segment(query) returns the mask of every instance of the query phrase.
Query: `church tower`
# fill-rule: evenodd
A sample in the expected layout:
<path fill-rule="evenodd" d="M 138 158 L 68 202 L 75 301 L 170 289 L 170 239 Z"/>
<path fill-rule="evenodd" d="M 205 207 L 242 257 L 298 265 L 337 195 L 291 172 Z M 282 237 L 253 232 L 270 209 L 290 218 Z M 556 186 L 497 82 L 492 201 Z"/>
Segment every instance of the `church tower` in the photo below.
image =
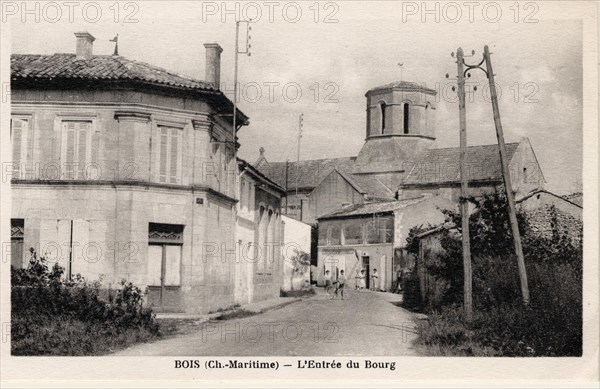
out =
<path fill-rule="evenodd" d="M 421 152 L 432 147 L 435 140 L 434 122 L 436 105 L 435 101 L 436 91 L 412 82 L 398 81 L 369 90 L 366 94 L 367 105 L 366 114 L 366 140 L 356 160 L 353 174 L 375 174 L 390 187 L 396 186 L 402 178 L 404 170 L 412 163 Z"/>

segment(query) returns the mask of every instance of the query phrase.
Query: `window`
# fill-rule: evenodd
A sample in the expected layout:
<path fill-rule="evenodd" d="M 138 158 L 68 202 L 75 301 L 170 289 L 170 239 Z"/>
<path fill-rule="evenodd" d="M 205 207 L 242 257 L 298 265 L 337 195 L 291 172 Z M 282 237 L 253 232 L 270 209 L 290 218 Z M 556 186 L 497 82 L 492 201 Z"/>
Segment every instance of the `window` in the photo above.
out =
<path fill-rule="evenodd" d="M 359 221 L 354 221 L 349 224 L 344 225 L 344 244 L 346 245 L 363 244 L 362 233 L 362 223 Z"/>
<path fill-rule="evenodd" d="M 340 245 L 341 243 L 341 229 L 339 225 L 334 225 L 329 227 L 328 226 L 327 235 L 327 244 L 330 245 Z"/>
<path fill-rule="evenodd" d="M 24 219 L 11 219 L 11 253 L 10 251 L 11 259 L 11 265 L 16 268 L 23 268 L 23 259 L 24 223 Z"/>
<path fill-rule="evenodd" d="M 159 182 L 164 183 L 170 183 L 175 184 L 180 182 L 182 157 L 182 139 L 183 129 L 177 128 L 159 126 L 160 143 L 159 172 Z"/>
<path fill-rule="evenodd" d="M 409 132 L 409 128 L 410 120 L 409 116 L 410 112 L 409 105 L 408 103 L 405 103 L 403 109 L 403 113 L 404 119 L 403 126 L 404 134 L 408 134 Z"/>
<path fill-rule="evenodd" d="M 63 165 L 65 179 L 84 179 L 87 165 L 91 162 L 91 147 L 92 121 L 62 120 L 62 137 L 61 158 Z"/>
<path fill-rule="evenodd" d="M 11 123 L 11 137 L 13 149 L 13 178 L 24 178 L 23 166 L 25 162 L 32 159 L 33 147 L 33 138 L 30 129 L 30 120 L 23 118 L 12 118 Z"/>
<path fill-rule="evenodd" d="M 380 105 L 381 123 L 381 133 L 383 134 L 386 127 L 386 107 L 387 107 L 385 102 L 381 102 Z"/>
<path fill-rule="evenodd" d="M 392 243 L 393 239 L 393 218 L 389 217 L 374 217 L 367 225 L 367 244 Z"/>

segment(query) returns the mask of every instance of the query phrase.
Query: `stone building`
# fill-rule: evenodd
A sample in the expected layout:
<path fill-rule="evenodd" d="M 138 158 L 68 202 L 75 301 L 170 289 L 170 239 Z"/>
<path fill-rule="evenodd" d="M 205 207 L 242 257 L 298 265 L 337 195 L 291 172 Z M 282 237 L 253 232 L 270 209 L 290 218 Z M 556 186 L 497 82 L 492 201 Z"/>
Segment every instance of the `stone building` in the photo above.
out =
<path fill-rule="evenodd" d="M 237 244 L 235 260 L 234 271 L 234 282 L 235 286 L 234 299 L 236 304 L 243 304 L 279 296 L 280 289 L 284 283 L 285 262 L 281 252 L 284 241 L 284 235 L 285 231 L 280 208 L 282 198 L 285 193 L 284 189 L 275 184 L 247 162 L 239 159 L 240 188 L 236 226 L 237 236 Z"/>
<path fill-rule="evenodd" d="M 436 91 L 412 82 L 399 81 L 371 89 L 366 94 L 366 139 L 358 155 L 353 157 L 299 161 L 295 163 L 269 162 L 262 151 L 254 165 L 275 182 L 287 189 L 286 205 L 282 208 L 287 215 L 317 226 L 318 232 L 318 279 L 328 269 L 352 271 L 348 266 L 359 266 L 369 271 L 375 267 L 379 269 L 382 286 L 389 289 L 397 269 L 408 267 L 404 253 L 406 233 L 414 226 L 440 223 L 444 220 L 439 205 L 449 208 L 457 207 L 460 194 L 460 148 L 437 148 L 435 131 Z M 494 192 L 503 186 L 498 145 L 485 145 L 469 146 L 466 151 L 467 172 L 469 183 L 468 195 L 477 196 Z M 545 180 L 532 146 L 526 137 L 519 142 L 506 145 L 514 192 L 519 198 L 543 187 Z M 388 238 L 375 239 L 386 234 L 373 232 L 380 227 L 386 229 Z M 372 227 L 376 221 L 379 227 Z"/>
<path fill-rule="evenodd" d="M 105 285 L 114 285 L 124 278 L 147 290 L 147 300 L 159 311 L 205 312 L 239 302 L 277 296 L 281 281 L 277 274 L 281 254 L 274 249 L 267 255 L 254 254 L 251 268 L 247 263 L 233 260 L 239 253 L 239 245 L 277 239 L 280 235 L 280 204 L 283 191 L 277 184 L 243 162 L 241 174 L 234 156 L 234 147 L 240 147 L 232 129 L 233 104 L 219 89 L 221 47 L 216 43 L 206 44 L 206 81 L 199 81 L 147 64 L 115 55 L 94 55 L 93 50 L 94 37 L 85 31 L 77 34 L 76 54 L 32 55 L 11 55 L 11 91 L 12 103 L 11 140 L 13 145 L 12 198 L 13 265 L 27 265 L 27 248 L 34 247 L 39 254 L 64 266 L 68 277 L 79 273 L 89 279 L 101 279 Z M 248 116 L 237 110 L 237 130 L 248 123 Z M 242 174 L 242 195 L 238 194 L 238 175 Z"/>
<path fill-rule="evenodd" d="M 375 268 L 379 276 L 377 289 L 392 290 L 398 271 L 409 268 L 411 259 L 404 249 L 409 232 L 412 227 L 420 225 L 437 225 L 444 222 L 444 214 L 439 210 L 453 208 L 455 204 L 441 196 L 422 195 L 411 199 L 399 200 L 350 205 L 329 214 L 323 216 L 318 219 L 318 257 L 317 284 L 323 285 L 322 279 L 326 270 L 330 270 L 333 278 L 338 276 L 340 270 L 344 270 L 351 286 L 354 286 L 354 280 L 359 270 L 364 270 L 368 288 Z"/>
<path fill-rule="evenodd" d="M 562 197 L 545 190 L 536 190 L 516 200 L 518 208 L 526 215 L 531 232 L 545 238 L 556 240 L 563 236 L 567 237 L 575 244 L 581 244 L 583 229 L 583 209 L 581 204 L 571 200 L 568 196 Z M 577 200 L 579 196 L 575 196 L 573 200 Z"/>
<path fill-rule="evenodd" d="M 413 198 L 425 193 L 437 194 L 456 202 L 460 193 L 459 148 L 435 148 L 435 132 L 436 92 L 415 83 L 401 81 L 371 89 L 366 94 L 366 140 L 358 155 L 354 157 L 308 160 L 296 162 L 269 162 L 262 151 L 255 165 L 269 177 L 287 190 L 287 215 L 309 223 L 315 223 L 317 219 L 347 204 L 362 204 L 371 202 Z M 470 195 L 478 195 L 495 191 L 502 183 L 498 145 L 486 145 L 468 146 L 466 154 Z M 507 143 L 507 152 L 514 192 L 522 196 L 543 186 L 545 180 L 532 146 L 526 137 L 517 143 Z"/>

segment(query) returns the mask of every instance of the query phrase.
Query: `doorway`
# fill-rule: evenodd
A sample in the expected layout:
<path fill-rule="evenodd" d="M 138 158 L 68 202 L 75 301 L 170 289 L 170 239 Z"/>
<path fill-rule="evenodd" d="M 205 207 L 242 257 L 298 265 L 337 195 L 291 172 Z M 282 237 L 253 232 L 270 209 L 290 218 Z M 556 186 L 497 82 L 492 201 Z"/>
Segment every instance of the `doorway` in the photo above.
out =
<path fill-rule="evenodd" d="M 183 226 L 179 225 L 174 225 L 150 223 L 149 232 L 148 261 L 148 304 L 158 311 L 178 311 L 181 307 L 181 265 L 183 238 Z"/>
<path fill-rule="evenodd" d="M 361 269 L 365 271 L 365 289 L 369 290 L 370 288 L 370 257 L 368 256 L 363 256 L 362 259 L 362 265 Z"/>

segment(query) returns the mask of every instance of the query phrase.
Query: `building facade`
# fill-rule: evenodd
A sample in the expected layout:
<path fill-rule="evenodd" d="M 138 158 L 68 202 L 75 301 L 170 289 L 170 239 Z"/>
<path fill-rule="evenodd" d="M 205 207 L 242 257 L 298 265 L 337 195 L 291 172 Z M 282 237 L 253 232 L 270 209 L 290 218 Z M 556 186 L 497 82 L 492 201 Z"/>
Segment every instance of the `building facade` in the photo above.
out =
<path fill-rule="evenodd" d="M 436 91 L 411 82 L 400 81 L 374 88 L 366 92 L 366 139 L 358 155 L 353 157 L 306 160 L 295 162 L 269 162 L 265 156 L 263 148 L 255 166 L 287 190 L 287 215 L 310 224 L 316 223 L 317 219 L 345 205 L 413 198 L 426 193 L 440 195 L 456 202 L 460 193 L 459 148 L 436 148 L 435 135 Z M 469 194 L 476 196 L 496 191 L 502 184 L 498 145 L 468 146 L 466 153 L 469 183 Z M 543 187 L 545 180 L 532 146 L 526 137 L 517 142 L 506 144 L 514 192 L 520 196 Z"/>
<path fill-rule="evenodd" d="M 12 188 L 13 265 L 27 266 L 29 246 L 51 262 L 57 262 L 65 268 L 67 277 L 77 274 L 113 287 L 124 279 L 146 290 L 148 303 L 158 310 L 169 311 L 204 312 L 254 298 L 235 291 L 239 274 L 235 258 L 237 249 L 238 165 L 234 157 L 237 141 L 232 126 L 233 103 L 218 89 L 221 47 L 217 44 L 206 44 L 206 82 L 173 74 L 163 69 L 115 55 L 93 55 L 93 36 L 88 33 L 78 33 L 76 54 L 32 55 L 13 55 L 11 59 L 11 89 L 12 105 L 11 138 L 13 147 Z M 281 190 L 267 179 L 264 189 L 251 196 L 273 212 L 269 233 L 272 239 L 276 236 Z M 238 125 L 246 125 L 249 119 L 240 111 L 236 111 Z M 256 225 L 265 226 L 260 215 L 243 215 L 260 220 Z M 258 288 L 267 296 L 275 289 Z M 273 254 L 269 257 L 276 262 L 280 256 Z M 273 195 L 263 193 L 270 187 Z"/>
<path fill-rule="evenodd" d="M 422 225 L 438 225 L 444 222 L 443 209 L 450 209 L 457 206 L 441 196 L 424 195 L 411 199 L 350 205 L 319 218 L 317 281 L 318 285 L 322 285 L 325 271 L 330 270 L 333 279 L 339 275 L 340 270 L 344 270 L 352 288 L 358 272 L 364 270 L 368 287 L 374 287 L 379 290 L 392 290 L 395 285 L 397 272 L 410 268 L 413 262 L 405 250 L 407 237 L 412 227 Z M 370 285 L 374 269 L 378 274 L 377 285 Z"/>
<path fill-rule="evenodd" d="M 412 227 L 430 224 L 435 225 L 445 221 L 441 209 L 453 209 L 458 205 L 460 194 L 460 148 L 437 148 L 435 142 L 436 92 L 416 83 L 399 81 L 371 89 L 366 94 L 366 139 L 357 157 L 309 160 L 292 163 L 269 162 L 261 148 L 261 155 L 254 165 L 287 190 L 287 215 L 313 225 L 318 229 L 318 244 L 317 277 L 319 285 L 325 270 L 331 270 L 335 278 L 342 268 L 351 280 L 361 268 L 366 271 L 368 280 L 372 270 L 378 268 L 380 289 L 388 290 L 393 287 L 397 272 L 411 267 L 414 261 L 405 254 L 406 236 Z M 465 154 L 469 186 L 467 196 L 480 196 L 501 190 L 503 183 L 498 145 L 468 146 Z M 506 147 L 514 192 L 518 198 L 543 188 L 545 180 L 532 146 L 526 137 L 519 142 L 507 143 Z"/>

